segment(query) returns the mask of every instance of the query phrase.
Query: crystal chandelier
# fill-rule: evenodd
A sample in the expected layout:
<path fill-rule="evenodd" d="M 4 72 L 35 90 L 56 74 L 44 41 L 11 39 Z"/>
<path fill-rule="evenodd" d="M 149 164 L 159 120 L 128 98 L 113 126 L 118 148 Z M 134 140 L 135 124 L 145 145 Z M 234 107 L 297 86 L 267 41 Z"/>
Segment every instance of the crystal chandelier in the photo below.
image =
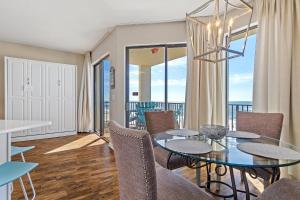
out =
<path fill-rule="evenodd" d="M 187 14 L 187 18 L 192 20 L 197 23 L 206 26 L 206 31 L 205 35 L 206 47 L 204 51 L 200 54 L 194 56 L 194 60 L 201 60 L 215 63 L 234 58 L 241 56 L 244 56 L 244 54 L 250 29 L 253 11 L 253 7 L 249 4 L 243 0 L 235 0 L 234 4 L 232 0 L 222 0 L 220 3 L 220 0 L 210 0 L 195 10 Z M 247 26 L 245 30 L 243 38 L 244 38 L 243 44 L 240 49 L 233 49 L 229 46 L 232 40 L 232 29 L 235 22 L 242 18 L 247 21 Z M 237 11 L 230 13 L 234 9 L 238 10 Z M 213 15 L 204 13 L 212 13 L 213 11 Z"/>

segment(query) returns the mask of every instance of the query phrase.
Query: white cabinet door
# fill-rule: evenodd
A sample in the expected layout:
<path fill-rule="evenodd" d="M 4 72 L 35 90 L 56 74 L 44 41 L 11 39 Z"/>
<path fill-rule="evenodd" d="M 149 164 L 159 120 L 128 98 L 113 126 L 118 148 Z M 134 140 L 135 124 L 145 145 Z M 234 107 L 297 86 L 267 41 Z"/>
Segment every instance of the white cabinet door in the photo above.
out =
<path fill-rule="evenodd" d="M 26 91 L 27 85 L 27 60 L 14 58 L 6 58 L 7 76 L 7 92 L 6 119 L 11 120 L 27 120 L 27 95 Z M 13 137 L 20 136 L 26 136 L 27 132 L 28 131 L 24 131 L 20 132 L 17 132 L 12 135 Z"/>
<path fill-rule="evenodd" d="M 52 63 L 46 63 L 46 120 L 52 122 L 52 125 L 48 127 L 47 131 L 45 132 L 50 133 L 55 133 L 60 132 L 62 131 L 61 124 L 61 110 L 62 112 L 61 105 L 61 68 L 60 64 Z"/>
<path fill-rule="evenodd" d="M 28 76 L 28 83 L 29 83 L 27 88 L 28 102 L 28 118 L 29 120 L 33 120 L 40 121 L 45 120 L 45 66 L 44 62 L 36 61 L 30 61 L 29 59 L 28 64 L 28 68 L 27 72 Z M 29 132 L 28 130 L 28 135 L 31 135 L 44 134 L 45 130 L 45 128 L 39 128 L 35 129 L 31 129 Z"/>
<path fill-rule="evenodd" d="M 67 132 L 70 131 L 75 131 L 76 129 L 76 77 L 76 67 L 72 65 L 63 65 L 62 68 L 62 127 L 63 131 Z"/>

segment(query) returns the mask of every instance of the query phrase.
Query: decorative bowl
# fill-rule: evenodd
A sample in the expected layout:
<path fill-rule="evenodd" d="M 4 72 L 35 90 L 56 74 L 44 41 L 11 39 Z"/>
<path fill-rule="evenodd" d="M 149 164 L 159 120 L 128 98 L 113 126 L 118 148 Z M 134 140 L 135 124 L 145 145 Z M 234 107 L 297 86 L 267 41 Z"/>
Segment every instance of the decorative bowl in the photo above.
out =
<path fill-rule="evenodd" d="M 202 125 L 200 129 L 200 133 L 204 135 L 210 139 L 213 139 L 218 140 L 223 138 L 227 135 L 228 131 L 228 128 L 224 126 L 218 125 Z"/>

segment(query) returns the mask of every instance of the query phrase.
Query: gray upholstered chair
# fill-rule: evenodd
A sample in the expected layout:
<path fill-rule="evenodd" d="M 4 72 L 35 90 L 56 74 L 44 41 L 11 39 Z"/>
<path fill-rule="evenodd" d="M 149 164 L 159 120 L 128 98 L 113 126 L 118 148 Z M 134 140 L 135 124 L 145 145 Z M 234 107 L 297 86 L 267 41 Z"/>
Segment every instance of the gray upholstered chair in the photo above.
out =
<path fill-rule="evenodd" d="M 280 140 L 283 120 L 283 114 L 279 113 L 265 113 L 245 112 L 237 112 L 237 122 L 236 126 L 238 131 L 246 131 L 256 133 L 258 134 Z"/>
<path fill-rule="evenodd" d="M 175 129 L 176 125 L 175 124 L 175 120 L 173 111 L 159 111 L 155 112 L 145 112 L 145 115 L 147 130 L 150 134 L 152 136 L 155 134 L 166 131 L 170 129 Z M 154 153 L 155 159 L 159 164 L 165 168 L 172 170 L 175 169 L 185 166 L 187 162 L 186 161 L 185 159 L 177 155 L 173 154 L 166 150 L 158 146 L 153 142 L 154 146 Z"/>
<path fill-rule="evenodd" d="M 283 178 L 271 185 L 266 189 L 264 191 L 258 199 L 261 200 L 299 200 L 300 198 L 300 182 L 298 181 L 285 178 Z"/>
<path fill-rule="evenodd" d="M 272 138 L 279 140 L 281 135 L 282 126 L 283 120 L 283 114 L 279 113 L 265 113 L 245 112 L 237 112 L 237 122 L 236 126 L 237 131 L 245 131 L 255 133 Z M 268 168 L 262 169 L 258 168 L 256 170 L 258 177 L 262 178 L 264 181 L 264 185 L 265 187 L 269 185 L 271 177 L 272 172 L 271 169 L 266 169 Z"/>
<path fill-rule="evenodd" d="M 171 171 L 157 165 L 157 169 L 155 164 L 152 144 L 150 136 L 148 132 L 144 131 L 123 128 L 114 122 L 110 122 L 109 127 L 117 165 L 119 176 L 120 196 L 120 200 L 197 200 L 209 200 L 213 198 L 198 187 L 182 177 L 175 174 Z"/>

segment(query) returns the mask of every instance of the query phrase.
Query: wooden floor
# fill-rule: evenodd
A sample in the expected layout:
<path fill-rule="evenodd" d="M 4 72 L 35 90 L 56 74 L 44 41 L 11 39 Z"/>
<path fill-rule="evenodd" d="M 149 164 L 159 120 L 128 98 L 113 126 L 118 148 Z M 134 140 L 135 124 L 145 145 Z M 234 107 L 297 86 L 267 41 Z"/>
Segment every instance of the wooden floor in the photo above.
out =
<path fill-rule="evenodd" d="M 31 174 L 37 193 L 37 200 L 117 200 L 119 197 L 117 171 L 113 154 L 107 143 L 94 134 L 79 134 L 81 135 L 50 139 L 15 143 L 14 145 L 22 146 L 35 145 L 35 149 L 25 154 L 26 161 L 39 163 L 39 167 L 32 172 Z M 194 182 L 195 178 L 195 171 L 187 168 L 182 168 L 174 172 L 182 175 Z M 24 199 L 18 182 L 14 182 L 13 200 Z M 244 187 L 239 182 L 238 172 L 236 171 L 239 187 Z M 261 191 L 261 184 L 256 181 L 255 183 Z M 28 191 L 28 182 L 23 177 Z M 222 192 L 230 192 L 225 187 Z M 244 199 L 244 195 L 240 195 L 238 199 Z M 18 156 L 13 160 L 20 160 Z M 229 182 L 228 176 L 224 179 Z M 252 191 L 259 192 L 254 190 L 251 183 Z M 205 175 L 201 178 L 205 181 Z"/>

